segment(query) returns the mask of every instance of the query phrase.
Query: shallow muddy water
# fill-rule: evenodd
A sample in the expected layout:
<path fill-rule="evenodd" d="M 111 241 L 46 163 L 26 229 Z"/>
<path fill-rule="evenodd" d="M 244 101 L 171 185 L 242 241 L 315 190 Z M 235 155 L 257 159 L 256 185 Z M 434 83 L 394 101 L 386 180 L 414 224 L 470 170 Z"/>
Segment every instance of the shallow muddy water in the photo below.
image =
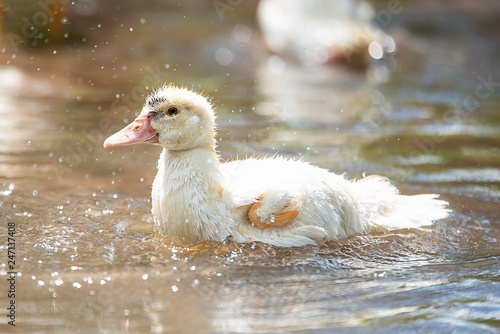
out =
<path fill-rule="evenodd" d="M 52 30 L 70 31 L 66 40 L 13 50 L 6 33 L 16 30 L 15 20 L 5 18 L 0 70 L 0 253 L 0 332 L 6 333 L 241 333 L 291 332 L 296 333 L 496 333 L 500 328 L 500 56 L 498 20 L 500 9 L 492 0 L 478 10 L 463 0 L 449 5 L 403 3 L 403 10 L 392 18 L 387 30 L 398 44 L 398 54 L 363 71 L 353 71 L 344 66 L 302 66 L 290 62 L 276 70 L 262 46 L 253 15 L 254 3 L 235 6 L 221 18 L 210 2 L 204 5 L 146 2 L 147 6 L 126 2 L 89 2 L 89 7 L 72 9 L 71 24 Z M 451 204 L 451 216 L 422 230 L 405 230 L 373 235 L 363 235 L 301 248 L 278 248 L 260 244 L 236 244 L 230 240 L 189 246 L 174 237 L 155 235 L 150 208 L 150 192 L 160 148 L 146 145 L 102 149 L 102 140 L 136 117 L 147 90 L 167 81 L 205 91 L 217 106 L 219 149 L 223 160 L 254 155 L 282 155 L 305 160 L 353 179 L 365 173 L 387 175 L 405 194 L 437 192 Z M 15 327 L 8 325 L 9 287 L 8 237 L 10 221 L 15 223 Z M 222 48 L 230 51 L 233 59 L 225 66 L 214 56 Z M 378 0 L 376 8 L 383 11 L 388 5 Z M 31 11 L 16 15 L 32 17 Z"/>

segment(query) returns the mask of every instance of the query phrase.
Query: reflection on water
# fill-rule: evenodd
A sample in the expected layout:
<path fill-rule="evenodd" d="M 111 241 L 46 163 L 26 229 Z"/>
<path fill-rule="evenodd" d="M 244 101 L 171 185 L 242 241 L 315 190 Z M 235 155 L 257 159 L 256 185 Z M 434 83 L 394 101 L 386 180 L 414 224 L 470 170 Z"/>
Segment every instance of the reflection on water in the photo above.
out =
<path fill-rule="evenodd" d="M 149 8 L 122 9 L 130 20 L 126 26 L 121 15 L 100 32 L 96 22 L 85 21 L 79 31 L 90 41 L 46 49 L 19 51 L 14 58 L 7 48 L 1 53 L 0 80 L 0 199 L 1 235 L 7 236 L 7 221 L 16 222 L 17 329 L 0 322 L 0 332 L 50 333 L 59 332 L 91 333 L 100 332 L 160 333 L 339 332 L 433 332 L 494 333 L 500 326 L 500 225 L 500 154 L 499 145 L 498 50 L 490 42 L 499 32 L 486 30 L 474 18 L 487 13 L 462 12 L 471 9 L 460 2 L 453 8 L 435 7 L 442 15 L 434 21 L 414 3 L 393 19 L 400 27 L 390 32 L 398 44 L 397 66 L 382 63 L 362 74 L 343 67 L 305 67 L 261 58 L 257 38 L 248 13 L 238 6 L 222 22 L 215 11 L 207 20 L 202 12 L 209 9 L 157 4 Z M 149 199 L 159 148 L 148 145 L 102 150 L 103 139 L 135 117 L 146 89 L 166 80 L 203 89 L 218 105 L 220 149 L 223 159 L 277 153 L 300 158 L 356 179 L 364 172 L 387 175 L 406 193 L 436 192 L 451 203 L 452 216 L 423 230 L 404 230 L 326 242 L 316 246 L 282 249 L 261 244 L 236 244 L 230 240 L 189 246 L 174 237 L 160 237 L 154 233 Z M 4 238 L 0 247 L 0 280 L 7 278 L 7 243 Z M 0 285 L 1 314 L 4 318 L 8 301 L 4 283 Z M 133 40 L 153 28 L 173 34 L 146 34 L 143 40 Z M 225 48 L 226 66 L 216 59 L 216 51 Z M 235 25 L 249 37 L 234 41 Z M 456 55 L 448 62 L 450 39 Z M 475 44 L 482 52 L 465 46 Z"/>

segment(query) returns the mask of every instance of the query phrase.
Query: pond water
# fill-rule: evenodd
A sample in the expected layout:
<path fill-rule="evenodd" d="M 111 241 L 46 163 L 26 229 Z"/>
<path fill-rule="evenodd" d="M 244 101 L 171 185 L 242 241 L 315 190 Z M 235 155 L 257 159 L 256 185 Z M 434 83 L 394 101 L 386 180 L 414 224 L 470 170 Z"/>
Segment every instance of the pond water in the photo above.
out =
<path fill-rule="evenodd" d="M 360 333 L 496 333 L 500 328 L 500 52 L 499 5 L 490 0 L 480 10 L 464 1 L 442 6 L 428 1 L 403 4 L 403 10 L 392 17 L 387 29 L 398 45 L 398 54 L 359 72 L 344 66 L 281 64 L 277 70 L 261 45 L 253 14 L 255 3 L 234 5 L 221 16 L 210 3 L 110 2 L 88 1 L 88 7 L 75 8 L 70 24 L 52 28 L 70 32 L 62 42 L 40 42 L 37 47 L 13 46 L 6 37 L 17 21 L 4 19 L 4 45 L 0 59 L 0 218 L 0 279 L 1 333 L 261 333 L 270 332 L 325 333 L 339 332 Z M 277 154 L 302 159 L 354 179 L 365 173 L 387 175 L 405 194 L 437 192 L 451 204 L 451 216 L 423 230 L 408 230 L 372 235 L 363 235 L 301 248 L 279 248 L 261 244 L 209 243 L 190 246 L 173 237 L 156 235 L 152 224 L 150 194 L 159 148 L 146 145 L 102 149 L 103 140 L 137 116 L 147 90 L 169 81 L 204 91 L 217 104 L 219 148 L 222 159 Z M 9 302 L 7 236 L 10 222 L 15 222 L 16 328 L 7 324 Z M 383 11 L 387 4 L 378 0 L 376 8 Z M 222 62 L 214 54 L 227 55 Z M 18 17 L 34 15 L 26 11 Z"/>

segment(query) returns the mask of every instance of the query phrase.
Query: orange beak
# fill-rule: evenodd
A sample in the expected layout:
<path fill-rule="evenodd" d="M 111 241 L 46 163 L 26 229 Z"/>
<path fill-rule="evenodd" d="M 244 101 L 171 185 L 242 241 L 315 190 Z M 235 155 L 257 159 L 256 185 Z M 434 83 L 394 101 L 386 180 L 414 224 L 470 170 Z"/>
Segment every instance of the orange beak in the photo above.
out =
<path fill-rule="evenodd" d="M 105 148 L 113 146 L 119 146 L 135 144 L 140 143 L 154 143 L 158 142 L 158 135 L 156 131 L 152 128 L 150 124 L 152 119 L 153 119 L 154 113 L 150 113 L 146 115 L 140 115 L 131 123 L 121 130 L 107 138 L 104 142 L 103 146 Z"/>

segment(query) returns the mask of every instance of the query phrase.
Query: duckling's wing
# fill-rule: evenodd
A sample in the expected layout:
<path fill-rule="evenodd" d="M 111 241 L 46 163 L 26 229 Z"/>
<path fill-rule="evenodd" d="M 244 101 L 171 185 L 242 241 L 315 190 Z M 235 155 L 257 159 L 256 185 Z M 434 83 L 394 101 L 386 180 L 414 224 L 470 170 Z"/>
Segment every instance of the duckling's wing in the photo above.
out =
<path fill-rule="evenodd" d="M 232 202 L 238 207 L 248 207 L 248 218 L 254 226 L 265 229 L 285 225 L 291 222 L 299 215 L 302 202 L 303 192 L 304 176 L 313 174 L 310 169 L 314 167 L 302 162 L 278 158 L 269 159 L 250 159 L 223 164 L 224 189 L 231 194 Z"/>
<path fill-rule="evenodd" d="M 251 206 L 248 212 L 248 218 L 253 225 L 264 229 L 286 225 L 296 218 L 299 213 L 298 206 L 300 195 L 297 196 L 292 192 L 285 188 L 286 189 L 267 191 L 259 196 L 258 200 Z"/>

